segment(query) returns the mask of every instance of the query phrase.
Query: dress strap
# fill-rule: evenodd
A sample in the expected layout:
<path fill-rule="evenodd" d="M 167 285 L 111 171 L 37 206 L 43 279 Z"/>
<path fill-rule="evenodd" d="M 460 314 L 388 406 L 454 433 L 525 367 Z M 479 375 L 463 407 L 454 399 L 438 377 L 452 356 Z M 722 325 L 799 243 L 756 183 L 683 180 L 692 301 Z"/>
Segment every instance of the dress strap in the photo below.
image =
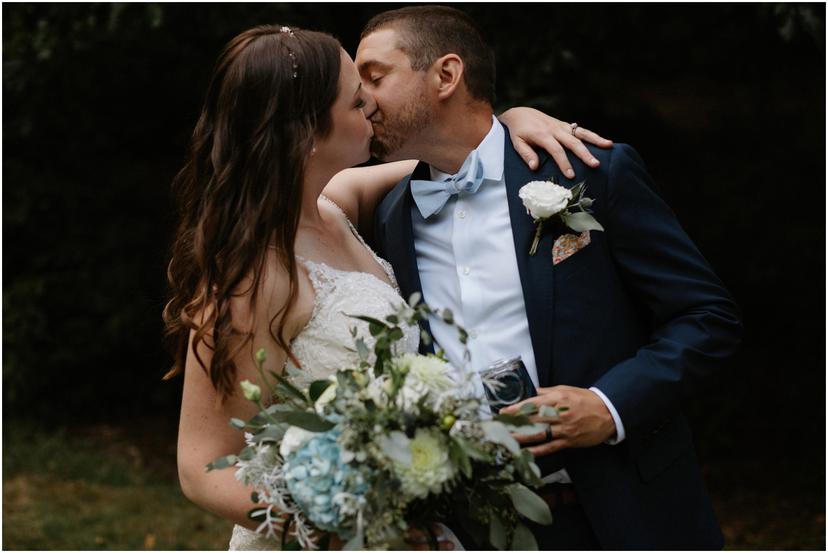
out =
<path fill-rule="evenodd" d="M 347 223 L 351 232 L 371 255 L 375 261 L 384 271 L 395 289 L 399 289 L 392 267 L 387 261 L 379 257 L 376 253 L 367 243 L 359 233 L 342 208 L 332 200 L 323 194 L 319 196 L 330 203 L 343 217 Z"/>

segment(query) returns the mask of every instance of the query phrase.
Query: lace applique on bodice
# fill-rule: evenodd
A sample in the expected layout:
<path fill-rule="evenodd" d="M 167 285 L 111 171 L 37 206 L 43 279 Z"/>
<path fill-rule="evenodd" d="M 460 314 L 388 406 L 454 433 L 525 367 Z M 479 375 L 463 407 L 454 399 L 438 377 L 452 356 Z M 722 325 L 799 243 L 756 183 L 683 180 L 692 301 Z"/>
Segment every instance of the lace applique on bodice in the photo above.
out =
<path fill-rule="evenodd" d="M 359 361 L 350 329 L 356 326 L 359 336 L 364 338 L 371 349 L 373 344 L 368 328 L 368 324 L 348 315 L 364 315 L 382 320 L 393 311 L 392 306 L 404 303 L 390 264 L 377 256 L 365 242 L 342 211 L 334 202 L 322 196 L 335 207 L 347 223 L 352 233 L 371 254 L 373 258 L 383 269 L 391 285 L 370 273 L 341 270 L 322 262 L 317 262 L 296 256 L 307 271 L 315 292 L 313 312 L 307 324 L 291 343 L 292 351 L 301 364 L 302 378 L 296 377 L 297 384 L 305 386 L 314 380 L 326 378 L 337 370 L 345 367 L 358 365 Z M 398 345 L 402 351 L 416 352 L 419 345 L 419 330 L 415 326 L 404 330 L 405 337 Z"/>
<path fill-rule="evenodd" d="M 371 254 L 387 275 L 391 285 L 370 273 L 340 270 L 321 262 L 316 262 L 297 256 L 298 260 L 306 269 L 315 293 L 313 312 L 307 324 L 293 340 L 290 346 L 301 365 L 300 372 L 302 376 L 292 378 L 299 387 L 307 387 L 312 381 L 326 378 L 339 369 L 358 365 L 360 361 L 349 329 L 356 326 L 359 336 L 364 338 L 369 348 L 373 348 L 374 341 L 369 332 L 367 323 L 347 315 L 363 315 L 382 320 L 392 312 L 392 305 L 399 305 L 405 301 L 401 296 L 390 264 L 377 256 L 365 242 L 338 206 L 329 200 L 344 217 L 352 232 Z M 278 543 L 237 525 L 234 529 L 230 544 L 230 550 L 257 550 L 278 549 Z M 419 346 L 419 327 L 404 328 L 404 337 L 398 344 L 399 353 L 409 352 L 416 353 Z"/>

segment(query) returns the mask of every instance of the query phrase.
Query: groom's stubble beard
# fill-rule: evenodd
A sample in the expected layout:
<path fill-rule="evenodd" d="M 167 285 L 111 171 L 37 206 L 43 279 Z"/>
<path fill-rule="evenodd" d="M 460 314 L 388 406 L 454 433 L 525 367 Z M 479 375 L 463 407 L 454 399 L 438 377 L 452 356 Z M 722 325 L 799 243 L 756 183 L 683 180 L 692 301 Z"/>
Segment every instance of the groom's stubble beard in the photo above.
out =
<path fill-rule="evenodd" d="M 424 90 L 417 94 L 412 94 L 408 101 L 395 113 L 390 113 L 380 110 L 384 118 L 374 125 L 374 136 L 371 142 L 371 154 L 377 159 L 388 161 L 418 157 L 416 153 L 406 152 L 405 156 L 400 157 L 396 156 L 410 141 L 415 136 L 430 125 L 433 117 L 433 113 Z"/>

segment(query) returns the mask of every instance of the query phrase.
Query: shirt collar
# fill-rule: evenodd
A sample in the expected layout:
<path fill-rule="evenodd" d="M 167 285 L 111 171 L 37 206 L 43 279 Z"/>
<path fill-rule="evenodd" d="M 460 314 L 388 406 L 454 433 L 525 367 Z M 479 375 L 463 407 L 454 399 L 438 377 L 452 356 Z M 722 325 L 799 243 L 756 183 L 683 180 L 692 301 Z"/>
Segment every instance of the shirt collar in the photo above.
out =
<path fill-rule="evenodd" d="M 484 179 L 498 182 L 502 180 L 504 169 L 504 146 L 505 132 L 503 127 L 496 117 L 492 116 L 492 125 L 488 133 L 477 147 L 483 166 Z M 440 182 L 446 180 L 453 175 L 445 173 L 439 171 L 430 166 L 431 181 Z"/>

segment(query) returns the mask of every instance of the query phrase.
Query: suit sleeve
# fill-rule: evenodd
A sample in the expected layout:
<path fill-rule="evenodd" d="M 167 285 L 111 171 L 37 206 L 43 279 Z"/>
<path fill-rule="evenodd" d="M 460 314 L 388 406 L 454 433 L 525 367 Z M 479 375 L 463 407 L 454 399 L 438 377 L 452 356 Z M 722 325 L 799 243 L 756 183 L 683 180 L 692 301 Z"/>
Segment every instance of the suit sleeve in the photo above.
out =
<path fill-rule="evenodd" d="M 650 315 L 652 323 L 649 343 L 638 350 L 634 356 L 614 366 L 593 384 L 609 398 L 619 413 L 627 434 L 650 431 L 678 410 L 682 400 L 689 396 L 702 378 L 706 377 L 738 349 L 742 330 L 737 307 L 721 281 L 681 227 L 672 211 L 653 190 L 652 183 L 637 152 L 627 145 L 618 145 L 612 152 L 605 191 L 606 203 L 603 217 L 610 251 L 626 286 Z"/>

